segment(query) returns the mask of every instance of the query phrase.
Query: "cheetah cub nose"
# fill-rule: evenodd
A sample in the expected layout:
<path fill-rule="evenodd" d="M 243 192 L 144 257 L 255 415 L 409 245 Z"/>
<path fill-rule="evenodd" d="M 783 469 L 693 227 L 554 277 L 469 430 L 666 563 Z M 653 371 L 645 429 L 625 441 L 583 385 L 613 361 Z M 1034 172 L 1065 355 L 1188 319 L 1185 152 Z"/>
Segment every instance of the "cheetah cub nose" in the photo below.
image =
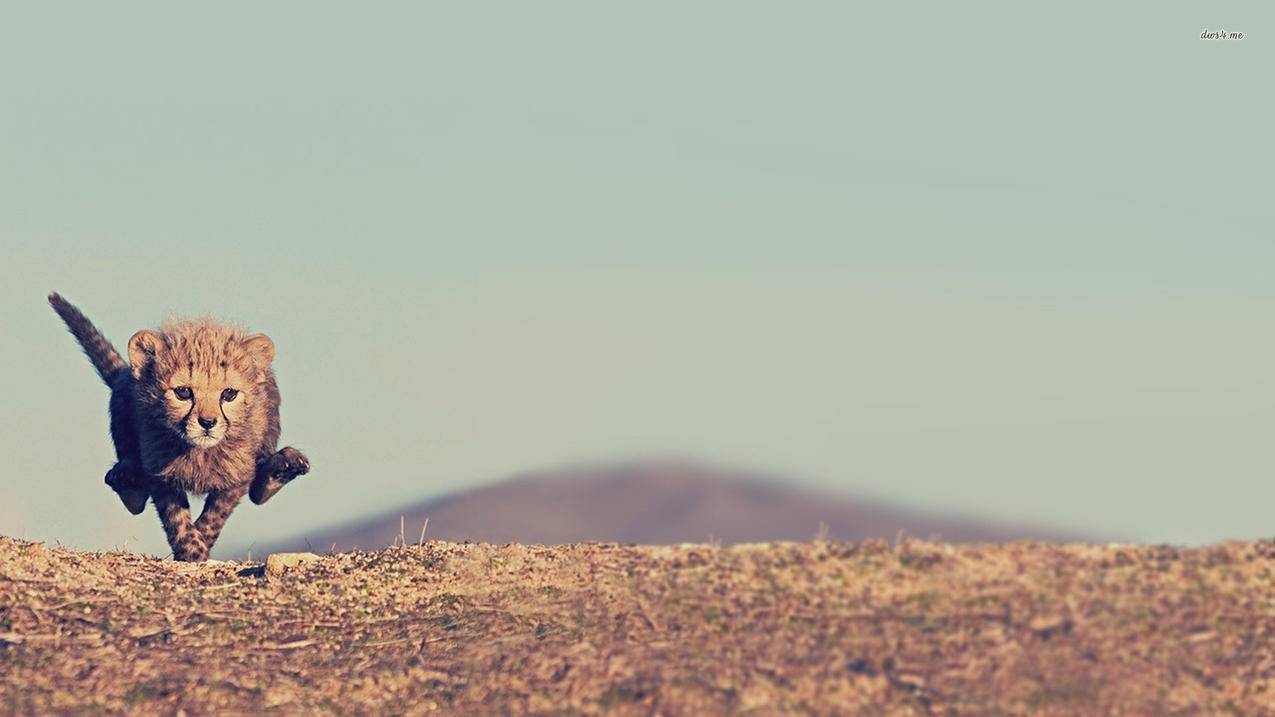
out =
<path fill-rule="evenodd" d="M 210 418 L 198 417 L 198 423 L 205 429 L 210 429 L 214 427 L 217 422 L 217 418 Z"/>

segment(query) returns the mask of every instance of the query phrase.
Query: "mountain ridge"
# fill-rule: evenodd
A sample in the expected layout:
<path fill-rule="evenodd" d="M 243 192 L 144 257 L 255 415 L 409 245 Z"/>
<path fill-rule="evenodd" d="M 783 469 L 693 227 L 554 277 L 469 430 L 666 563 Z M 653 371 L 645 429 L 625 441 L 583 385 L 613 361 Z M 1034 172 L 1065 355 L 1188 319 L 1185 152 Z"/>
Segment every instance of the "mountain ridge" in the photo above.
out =
<path fill-rule="evenodd" d="M 729 544 L 810 539 L 819 535 L 841 540 L 896 539 L 900 534 L 959 543 L 1002 542 L 1023 539 L 1057 542 L 1079 541 L 1083 536 L 1057 528 L 913 509 L 874 499 L 858 498 L 791 484 L 765 472 L 713 467 L 690 460 L 641 460 L 525 472 L 488 485 L 416 502 L 402 508 L 310 530 L 290 538 L 252 547 L 255 554 L 296 550 L 380 549 L 396 542 L 415 542 L 428 518 L 425 539 L 554 545 L 592 541 L 641 544 L 673 544 L 710 541 Z"/>

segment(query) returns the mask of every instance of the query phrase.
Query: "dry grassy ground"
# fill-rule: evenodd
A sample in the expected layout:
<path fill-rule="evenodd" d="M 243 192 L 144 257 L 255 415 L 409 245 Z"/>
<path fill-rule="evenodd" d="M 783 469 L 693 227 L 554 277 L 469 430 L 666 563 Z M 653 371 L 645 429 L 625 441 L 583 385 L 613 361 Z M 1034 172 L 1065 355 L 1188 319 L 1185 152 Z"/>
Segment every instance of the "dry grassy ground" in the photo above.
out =
<path fill-rule="evenodd" d="M 125 554 L 85 554 L 0 538 L 0 711 L 21 714 L 129 713 L 562 714 L 613 712 L 619 714 L 1269 714 L 1275 712 L 1275 615 L 1272 543 L 1238 543 L 1196 550 L 1027 544 L 960 548 L 930 543 L 822 543 L 739 546 L 632 547 L 589 544 L 553 548 L 434 542 L 375 553 L 339 554 L 276 573 L 236 562 L 191 566 Z"/>

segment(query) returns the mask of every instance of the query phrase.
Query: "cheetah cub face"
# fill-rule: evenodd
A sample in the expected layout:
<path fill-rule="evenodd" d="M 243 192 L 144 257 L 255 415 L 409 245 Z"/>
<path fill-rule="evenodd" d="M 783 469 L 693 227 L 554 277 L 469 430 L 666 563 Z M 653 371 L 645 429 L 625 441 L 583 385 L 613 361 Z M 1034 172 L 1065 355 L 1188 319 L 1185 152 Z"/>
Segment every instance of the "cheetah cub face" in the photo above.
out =
<path fill-rule="evenodd" d="M 204 322 L 185 322 L 164 327 L 160 332 L 140 331 L 129 340 L 129 357 L 139 388 L 140 409 L 167 427 L 192 447 L 206 449 L 215 446 L 230 437 L 259 431 L 259 408 L 265 405 L 264 386 L 274 351 L 273 342 L 263 334 L 245 336 L 237 330 Z"/>

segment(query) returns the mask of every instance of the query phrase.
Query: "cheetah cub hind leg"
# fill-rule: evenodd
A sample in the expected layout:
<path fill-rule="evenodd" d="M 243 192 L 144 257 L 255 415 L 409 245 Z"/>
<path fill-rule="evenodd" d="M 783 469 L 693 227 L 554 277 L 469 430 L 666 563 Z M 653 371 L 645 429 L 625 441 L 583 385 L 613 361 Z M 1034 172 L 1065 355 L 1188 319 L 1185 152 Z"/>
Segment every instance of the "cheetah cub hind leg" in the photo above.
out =
<path fill-rule="evenodd" d="M 116 492 L 121 501 L 130 513 L 137 515 L 143 512 L 150 496 L 150 488 L 149 481 L 129 463 L 121 461 L 115 464 L 107 473 L 105 477 L 105 483 Z"/>
<path fill-rule="evenodd" d="M 285 447 L 258 464 L 255 476 L 249 490 L 250 500 L 255 504 L 260 505 L 266 502 L 285 485 L 300 476 L 308 473 L 310 466 L 308 459 L 298 450 L 292 447 Z"/>

